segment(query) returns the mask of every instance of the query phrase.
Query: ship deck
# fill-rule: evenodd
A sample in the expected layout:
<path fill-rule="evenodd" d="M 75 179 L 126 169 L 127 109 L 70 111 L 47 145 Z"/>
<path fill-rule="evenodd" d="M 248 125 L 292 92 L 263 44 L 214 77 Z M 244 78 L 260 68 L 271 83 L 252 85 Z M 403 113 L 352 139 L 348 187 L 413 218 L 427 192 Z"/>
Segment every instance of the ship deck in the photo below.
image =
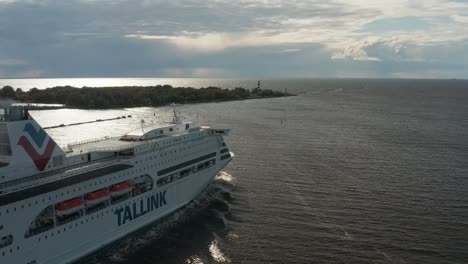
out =
<path fill-rule="evenodd" d="M 83 153 L 83 154 L 91 152 L 109 152 L 120 151 L 132 148 L 143 144 L 147 144 L 151 142 L 157 142 L 165 138 L 170 137 L 171 136 L 163 135 L 159 137 L 152 139 L 141 141 L 126 141 L 120 140 L 120 137 L 114 137 L 106 138 L 98 140 L 91 140 L 88 142 L 84 142 L 79 144 L 67 146 L 65 150 L 67 156 L 71 156 Z"/>

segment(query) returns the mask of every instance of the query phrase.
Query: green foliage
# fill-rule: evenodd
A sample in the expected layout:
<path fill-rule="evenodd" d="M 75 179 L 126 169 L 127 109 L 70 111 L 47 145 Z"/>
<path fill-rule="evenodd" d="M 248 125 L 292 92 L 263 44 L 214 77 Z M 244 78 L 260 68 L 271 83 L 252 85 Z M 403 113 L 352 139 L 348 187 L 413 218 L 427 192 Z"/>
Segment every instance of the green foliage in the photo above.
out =
<path fill-rule="evenodd" d="M 2 97 L 11 96 L 21 102 L 36 103 L 54 103 L 63 104 L 70 107 L 103 109 L 114 108 L 149 106 L 159 106 L 171 103 L 191 103 L 217 101 L 237 100 L 254 98 L 273 97 L 289 96 L 290 94 L 268 90 L 255 89 L 251 92 L 245 88 L 225 89 L 214 87 L 210 87 L 197 89 L 189 87 L 185 88 L 175 88 L 169 85 L 142 87 L 137 86 L 123 87 L 114 87 L 94 88 L 88 87 L 78 88 L 67 86 L 48 88 L 42 90 L 35 88 L 25 92 L 20 89 L 14 90 L 12 87 L 6 86 L 0 91 Z"/>
<path fill-rule="evenodd" d="M 16 94 L 14 89 L 10 86 L 5 86 L 1 89 L 0 94 L 0 96 L 3 98 L 14 99 L 16 98 Z"/>

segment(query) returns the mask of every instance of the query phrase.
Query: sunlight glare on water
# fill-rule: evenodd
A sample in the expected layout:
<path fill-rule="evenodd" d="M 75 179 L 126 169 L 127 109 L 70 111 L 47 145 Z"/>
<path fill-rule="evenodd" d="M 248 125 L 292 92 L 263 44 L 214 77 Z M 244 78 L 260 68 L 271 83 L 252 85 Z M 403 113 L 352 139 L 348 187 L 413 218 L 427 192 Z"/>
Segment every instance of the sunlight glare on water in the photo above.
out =
<path fill-rule="evenodd" d="M 133 130 L 142 129 L 141 120 L 145 120 L 143 129 L 156 125 L 167 125 L 172 119 L 173 113 L 171 107 L 162 107 L 156 108 L 144 107 L 136 108 L 105 110 L 91 110 L 65 109 L 53 110 L 53 118 L 50 118 L 51 110 L 41 111 L 31 111 L 31 116 L 39 122 L 43 127 L 56 126 L 62 124 L 67 125 L 75 123 L 84 122 L 95 121 L 99 119 L 107 119 L 126 116 L 126 118 L 108 121 L 97 122 L 75 126 L 71 126 L 49 129 L 47 131 L 60 147 L 68 144 L 98 138 L 102 138 L 106 136 L 113 137 L 121 136 Z M 185 113 L 188 119 L 191 113 Z M 179 110 L 183 111 L 183 107 L 180 106 Z"/>
<path fill-rule="evenodd" d="M 219 172 L 215 179 L 224 181 L 229 182 L 231 182 L 236 179 L 231 175 L 229 173 L 222 171 L 220 172 Z"/>
<path fill-rule="evenodd" d="M 190 258 L 186 259 L 185 263 L 188 264 L 204 264 L 204 263 L 201 258 L 195 255 L 196 256 L 191 256 Z"/>
<path fill-rule="evenodd" d="M 218 242 L 217 240 L 213 240 L 210 245 L 209 248 L 211 255 L 215 261 L 223 263 L 223 262 L 227 263 L 230 263 L 231 261 L 230 259 L 223 254 L 218 246 Z"/>
<path fill-rule="evenodd" d="M 232 231 L 231 231 L 225 236 L 231 241 L 238 240 L 240 238 L 239 235 L 238 235 Z"/>

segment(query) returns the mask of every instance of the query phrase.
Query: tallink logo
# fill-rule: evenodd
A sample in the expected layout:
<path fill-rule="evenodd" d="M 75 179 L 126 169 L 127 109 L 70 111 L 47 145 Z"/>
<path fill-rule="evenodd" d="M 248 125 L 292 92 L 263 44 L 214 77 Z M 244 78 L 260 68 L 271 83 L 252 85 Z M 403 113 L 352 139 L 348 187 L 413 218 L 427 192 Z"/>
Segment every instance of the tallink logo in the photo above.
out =
<path fill-rule="evenodd" d="M 155 210 L 167 204 L 166 199 L 166 189 L 164 191 L 154 195 L 147 197 L 147 199 L 142 199 L 137 202 L 135 202 L 131 205 L 128 205 L 115 211 L 115 215 L 117 215 L 117 219 L 118 227 Z"/>
<path fill-rule="evenodd" d="M 21 136 L 19 140 L 17 145 L 22 146 L 26 152 L 30 157 L 33 161 L 36 167 L 39 171 L 43 171 L 47 165 L 51 157 L 56 145 L 54 141 L 49 137 L 47 135 L 45 131 L 41 128 L 37 132 L 32 124 L 28 123 L 24 126 L 23 132 L 27 133 L 34 142 L 35 147 L 25 135 Z M 42 155 L 38 152 L 42 147 L 46 143 L 46 147 Z"/>

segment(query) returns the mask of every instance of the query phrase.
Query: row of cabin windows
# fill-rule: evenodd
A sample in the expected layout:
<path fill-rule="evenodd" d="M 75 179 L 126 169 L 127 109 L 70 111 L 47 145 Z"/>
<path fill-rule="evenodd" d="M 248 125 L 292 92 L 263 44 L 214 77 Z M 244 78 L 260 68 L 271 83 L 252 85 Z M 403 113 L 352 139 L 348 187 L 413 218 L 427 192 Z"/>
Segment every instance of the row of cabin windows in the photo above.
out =
<path fill-rule="evenodd" d="M 107 175 L 133 167 L 125 164 L 118 164 L 107 167 L 87 172 L 68 178 L 61 179 L 56 181 L 40 185 L 23 190 L 7 194 L 3 198 L 5 199 L 4 203 L 8 204 L 8 202 L 12 203 L 30 198 L 48 193 L 77 184 L 97 178 L 101 178 L 101 180 L 89 184 L 89 188 L 97 186 L 98 182 L 102 184 L 102 177 Z M 76 188 L 62 192 L 60 196 L 68 195 L 76 192 Z M 17 206 L 5 209 L 4 213 L 9 214 L 11 209 L 12 213 L 17 211 Z M 27 206 L 38 205 L 41 200 L 41 198 L 32 202 L 28 202 Z M 123 177 L 124 173 L 113 176 L 114 180 Z M 112 176 L 104 178 L 104 182 L 112 180 Z M 54 197 L 49 195 L 47 200 L 51 201 Z M 21 205 L 21 209 L 26 208 L 26 203 Z M 46 197 L 42 198 L 42 203 L 46 202 Z M 59 198 L 59 194 L 55 194 L 55 199 Z M 81 191 L 82 187 L 78 187 L 78 191 Z M 88 188 L 84 184 L 83 189 Z M 128 174 L 126 175 L 133 175 L 136 173 Z M 0 210 L 0 216 L 3 214 Z M 134 173 L 134 170 L 130 171 Z"/>
<path fill-rule="evenodd" d="M 176 138 L 172 140 L 168 140 L 162 141 L 161 142 L 162 145 L 166 145 L 171 144 L 176 141 L 178 141 L 182 138 Z M 195 136 L 203 136 L 203 133 L 199 133 Z M 187 136 L 183 136 L 182 140 L 183 139 L 187 139 Z M 170 127 L 170 131 L 173 131 L 172 127 L 171 129 Z"/>
<path fill-rule="evenodd" d="M 187 158 L 194 155 L 204 151 L 206 151 L 210 148 L 206 147 L 201 149 L 200 148 L 193 152 L 191 152 L 182 156 L 156 163 L 156 162 L 152 165 L 150 165 L 150 168 L 154 168 L 154 165 L 158 165 L 159 166 L 176 161 L 182 158 Z M 182 152 L 186 150 L 186 147 L 185 147 L 174 150 L 167 151 L 158 155 L 160 155 L 160 157 L 164 157 L 171 154 L 177 153 L 178 150 Z M 211 143 L 213 142 L 204 141 L 206 142 L 201 142 L 196 144 L 192 144 L 192 146 L 187 146 L 187 149 L 196 148 L 194 147 L 206 145 Z M 152 160 L 153 156 L 156 160 L 156 155 L 148 157 L 147 156 L 146 160 Z M 138 161 L 135 162 L 138 163 Z M 145 169 L 147 168 L 146 166 Z"/>
<path fill-rule="evenodd" d="M 136 197 L 150 191 L 154 188 L 154 183 L 151 177 L 147 174 L 133 178 L 132 190 L 117 196 L 108 195 L 107 199 L 102 201 L 98 204 L 90 205 L 83 204 L 81 209 L 66 215 L 58 215 L 58 209 L 61 203 L 69 202 L 78 199 L 85 201 L 86 197 L 90 193 L 81 195 L 72 199 L 49 206 L 40 213 L 32 222 L 28 231 L 25 235 L 26 238 L 39 234 L 54 228 L 68 223 L 85 216 L 93 214 L 112 205 L 118 204 L 133 197 Z M 115 184 L 107 187 L 108 192 L 114 186 L 132 181 L 130 180 Z M 94 191 L 104 190 L 106 188 L 102 188 Z M 94 219 L 93 215 L 92 219 Z"/>
<path fill-rule="evenodd" d="M 106 214 L 113 213 L 115 209 L 111 209 L 113 210 L 106 210 L 106 212 L 101 212 L 101 214 L 96 214 L 90 217 L 91 218 L 84 219 L 79 222 L 77 222 L 74 224 L 77 228 L 79 224 L 80 225 L 87 223 L 91 221 L 94 221 L 94 219 L 99 219 L 101 216 L 101 218 Z M 67 229 L 70 230 L 72 230 L 73 226 L 73 224 L 71 224 L 67 227 L 63 227 L 63 229 L 61 228 L 56 230 L 57 235 L 67 231 Z M 54 237 L 54 232 L 49 233 L 51 234 L 45 235 L 44 234 L 43 239 L 47 240 L 50 237 Z M 41 237 L 39 237 L 37 242 L 41 241 Z"/>
<path fill-rule="evenodd" d="M 195 152 L 191 152 L 191 153 L 187 155 L 183 155 L 183 156 L 168 160 L 157 163 L 155 162 L 151 165 L 149 167 L 145 167 L 144 169 L 148 169 L 156 167 L 157 164 L 159 166 L 179 160 L 181 158 L 187 158 L 203 151 L 207 151 L 209 149 L 207 148 L 202 148 L 204 149 L 199 149 Z M 161 157 L 166 156 L 169 154 L 177 153 L 177 149 L 176 150 L 172 150 L 168 152 L 160 154 Z M 196 146 L 200 146 L 208 144 L 213 142 L 200 142 L 202 143 L 194 144 Z M 146 160 L 152 160 L 154 156 L 151 156 L 146 158 Z M 178 149 L 180 151 L 182 151 L 186 149 L 185 147 L 182 147 Z M 180 166 L 178 168 L 174 168 L 172 167 L 167 169 L 169 169 L 174 170 L 180 168 Z M 212 157 L 216 155 L 217 154 L 213 153 L 209 155 Z M 195 159 L 191 161 L 193 162 L 197 162 L 200 160 Z M 178 165 L 185 165 L 183 167 L 189 166 L 182 163 Z M 201 159 L 205 159 L 210 157 L 201 157 Z M 155 160 L 157 155 L 155 155 L 154 154 Z M 190 146 L 188 146 L 188 149 L 190 149 Z M 176 166 L 173 167 L 177 167 L 177 164 Z M 168 178 L 170 177 L 165 177 Z"/>
<path fill-rule="evenodd" d="M 207 147 L 205 148 L 197 149 L 197 151 L 191 152 L 187 154 L 176 156 L 175 158 L 166 160 L 162 160 L 161 162 L 154 162 L 153 165 L 148 166 L 150 167 L 144 167 L 144 169 L 148 169 L 156 167 L 155 166 L 155 165 L 159 166 L 174 162 L 179 160 L 182 159 L 188 158 L 197 154 L 204 151 L 208 151 L 210 149 Z M 164 157 L 168 155 L 168 154 L 172 154 L 177 153 L 178 150 L 183 153 L 187 153 L 185 147 L 181 148 L 167 152 L 159 154 L 161 156 L 159 157 Z M 154 156 L 155 160 L 157 155 L 153 155 L 153 156 L 146 157 L 147 162 L 148 161 L 153 159 Z M 139 161 L 146 159 L 144 158 L 143 158 L 136 161 L 135 162 L 137 165 Z M 206 143 L 201 143 L 198 145 L 204 145 L 208 143 L 210 142 Z M 188 149 L 190 149 L 190 146 L 188 146 Z"/>
<path fill-rule="evenodd" d="M 131 202 L 128 202 L 124 203 L 120 203 L 120 206 L 115 208 L 104 210 L 106 211 L 102 210 L 100 213 L 89 215 L 86 219 L 82 219 L 82 220 L 73 224 L 69 224 L 68 226 L 64 226 L 63 228 L 59 228 L 52 232 L 48 234 L 42 236 L 38 236 L 37 241 L 39 242 L 43 239 L 47 240 L 50 237 L 55 237 L 55 231 L 57 235 L 64 233 L 68 230 L 72 230 L 73 226 L 77 227 L 86 223 L 92 222 L 96 219 L 98 219 L 104 217 L 104 215 L 113 214 L 114 214 L 116 210 L 123 208 L 127 206 L 131 205 Z M 147 199 L 151 194 L 142 197 L 139 199 Z"/>
<path fill-rule="evenodd" d="M 132 169 L 131 171 L 114 176 L 111 178 L 104 178 L 104 180 L 99 180 L 89 184 L 89 188 L 95 187 L 99 184 L 107 183 L 109 181 L 115 180 L 120 178 L 140 172 L 144 170 L 157 167 L 156 165 L 160 166 L 177 160 L 179 159 L 173 159 L 163 162 L 156 163 L 147 167 L 136 169 Z M 60 195 L 58 194 L 55 195 L 55 199 L 78 192 L 88 189 L 87 184 L 82 187 L 74 188 L 71 190 L 67 190 L 66 192 L 62 192 Z M 27 205 L 29 208 L 33 205 L 38 205 L 42 201 L 43 204 L 46 200 L 51 201 L 54 197 L 49 196 L 47 199 L 45 198 L 40 199 L 33 202 L 29 202 Z M 13 207 L 5 210 L 5 214 L 9 214 L 11 209 L 11 211 L 16 212 L 18 207 Z M 27 204 L 23 204 L 20 206 L 23 210 Z M 191 154 L 193 156 L 199 152 L 192 152 Z M 184 155 L 184 158 L 188 158 L 190 155 Z M 204 151 L 208 150 L 208 148 L 203 148 Z M 0 217 L 2 213 L 0 210 Z"/>
<path fill-rule="evenodd" d="M 166 185 L 173 181 L 177 180 L 190 175 L 191 173 L 208 168 L 215 165 L 215 159 L 211 160 L 184 170 L 178 173 L 172 174 L 163 178 L 157 181 L 158 186 Z M 127 195 L 123 195 L 114 199 L 107 203 L 99 204 L 91 208 L 87 208 L 85 211 L 86 214 L 91 214 L 105 208 L 110 204 L 116 204 L 135 196 L 131 196 L 128 192 Z M 9 235 L 1 238 L 0 243 L 0 249 L 8 246 L 13 243 L 13 236 Z M 131 173 L 127 172 L 122 175 L 112 177 L 115 179 L 120 178 L 124 175 L 128 175 Z M 64 224 L 77 219 L 70 216 L 69 221 L 63 222 L 60 224 Z M 197 145 L 207 144 L 208 142 L 200 143 Z M 138 194 L 139 195 L 145 192 L 150 191 L 148 190 L 145 191 Z M 81 191 L 81 187 L 78 187 L 78 191 Z M 97 214 L 95 218 L 99 218 L 99 214 Z M 56 232 L 60 235 L 60 229 Z M 2 252 L 2 256 L 5 256 L 5 252 Z M 70 231 L 72 228 L 72 224 L 69 227 Z M 37 206 L 38 202 L 36 199 L 35 203 Z M 52 231 L 51 235 L 53 238 L 54 234 Z M 225 147 L 225 142 L 221 144 Z M 102 180 L 98 182 L 102 185 Z M 86 185 L 82 188 L 86 190 Z M 60 195 L 64 197 L 64 192 Z M 58 194 L 54 197 L 58 199 Z M 47 200 L 51 200 L 50 195 Z M 24 204 L 20 207 L 24 209 Z M 14 211 L 16 211 L 16 207 L 13 207 Z M 103 211 L 100 216 L 104 216 Z M 94 216 L 92 216 L 91 220 L 94 220 Z M 78 227 L 78 222 L 74 224 Z M 13 249 L 10 249 L 10 253 L 12 253 Z M 88 185 L 92 188 L 93 184 Z M 6 213 L 10 212 L 7 208 Z M 86 224 L 89 220 L 90 219 L 86 219 Z M 104 179 L 104 182 L 107 182 L 107 179 Z M 42 202 L 45 202 L 45 199 L 42 199 Z M 65 232 L 66 230 L 66 226 L 63 230 Z M 69 194 L 69 190 L 65 193 Z M 85 222 L 81 221 L 81 225 Z M 43 238 L 47 239 L 47 235 Z M 185 148 L 181 149 L 178 150 L 185 150 Z M 227 155 L 226 155 L 221 158 L 223 159 Z M 19 245 L 16 249 L 19 250 Z M 97 182 L 94 183 L 96 187 Z M 57 221 L 53 224 L 56 225 Z M 209 150 L 207 148 L 203 150 Z M 185 155 L 186 158 L 189 155 Z M 29 203 L 29 207 L 32 205 Z M 107 210 L 107 214 L 110 212 Z M 154 187 L 152 185 L 151 189 Z M 75 192 L 75 189 L 72 190 Z M 196 153 L 194 152 L 192 155 Z"/>
<path fill-rule="evenodd" d="M 213 142 L 206 141 L 202 142 L 196 144 L 192 144 L 186 147 L 189 149 L 191 149 L 191 145 L 193 147 L 205 145 L 212 143 Z M 177 148 L 176 150 L 172 150 L 166 151 L 165 152 L 160 154 L 160 157 L 167 156 L 169 154 L 177 153 Z M 183 148 L 179 148 L 179 151 L 187 149 L 185 147 Z M 196 150 L 199 151 L 201 150 Z"/>
<path fill-rule="evenodd" d="M 159 166 L 172 163 L 181 159 L 184 159 L 192 157 L 199 153 L 204 151 L 208 151 L 208 148 L 201 148 L 203 149 L 199 149 L 195 152 L 191 152 L 187 154 L 176 156 L 176 158 L 165 160 L 160 161 L 162 162 L 154 162 L 149 164 L 149 166 L 143 167 L 143 170 L 151 169 L 156 168 Z M 149 157 L 146 157 L 147 161 L 155 159 L 156 161 L 157 154 Z M 185 150 L 187 148 L 183 147 L 179 148 L 179 151 Z M 162 153 L 164 154 L 159 154 L 162 156 L 166 156 L 168 153 Z M 174 150 L 169 153 L 175 153 L 178 150 Z M 139 160 L 135 161 L 136 165 L 137 163 L 142 160 Z M 211 157 L 214 156 L 216 155 L 213 152 Z M 141 172 L 142 170 L 140 167 L 139 171 Z M 144 160 L 146 158 L 141 159 Z M 199 161 L 195 161 L 193 162 L 197 162 Z"/>
<path fill-rule="evenodd" d="M 227 154 L 222 156 L 221 155 L 221 160 L 223 160 L 227 159 L 231 157 L 230 153 Z"/>
<path fill-rule="evenodd" d="M 193 155 L 198 154 L 202 152 L 205 152 L 209 150 L 209 148 L 201 148 L 194 152 L 191 152 L 188 154 L 177 156 L 175 156 L 175 158 L 168 159 L 161 162 L 157 163 L 157 165 L 162 165 L 176 161 L 182 158 L 186 158 Z"/>
<path fill-rule="evenodd" d="M 168 141 L 159 142 L 162 143 L 160 144 L 164 146 L 174 144 L 176 142 L 187 139 L 189 137 L 187 136 L 183 136 L 183 138 L 178 138 Z M 209 142 L 204 142 L 206 143 L 199 143 L 198 145 L 202 144 L 206 144 Z"/>
<path fill-rule="evenodd" d="M 160 187 L 169 184 L 173 182 L 191 175 L 199 171 L 206 169 L 215 165 L 216 161 L 214 158 L 210 160 L 191 167 L 172 174 L 164 177 L 158 180 L 157 182 L 157 186 Z"/>
<path fill-rule="evenodd" d="M 187 136 L 180 136 L 183 138 L 179 138 L 179 137 L 172 140 L 164 140 L 159 142 L 160 144 L 164 146 L 169 145 L 182 140 L 185 140 L 189 137 Z M 137 149 L 141 150 L 146 149 L 151 149 L 155 147 L 152 145 L 150 146 L 142 146 Z M 189 136 L 193 138 L 193 136 L 191 135 Z M 162 131 L 160 131 L 161 133 L 162 135 Z M 201 135 L 200 133 L 199 135 Z"/>
<path fill-rule="evenodd" d="M 157 175 L 160 176 L 180 169 L 184 167 L 186 167 L 204 160 L 215 157 L 216 156 L 216 152 L 215 152 L 187 161 L 184 162 L 171 167 L 166 168 L 162 170 L 158 171 Z"/>
<path fill-rule="evenodd" d="M 149 165 L 149 167 L 143 167 L 143 169 L 150 169 L 159 166 L 172 163 L 181 159 L 188 158 L 195 155 L 200 153 L 201 152 L 207 151 L 210 149 L 207 147 L 205 148 L 200 148 L 193 152 L 191 152 L 187 154 L 181 155 L 171 159 L 163 160 L 160 162 L 153 162 L 155 163 Z M 172 154 L 177 153 L 177 149 L 175 150 L 171 150 L 171 151 L 159 154 L 161 156 L 159 157 L 164 157 L 168 155 L 168 154 Z M 146 160 L 152 160 L 154 156 L 155 160 L 157 155 L 156 153 L 156 155 L 148 157 L 146 157 Z M 145 158 L 141 158 L 141 159 L 135 161 L 136 165 L 140 161 L 145 160 Z M 197 145 L 204 145 L 211 142 L 207 142 L 205 143 L 201 143 Z M 185 148 L 179 148 L 179 151 L 185 150 L 187 148 L 183 147 Z M 141 172 L 142 168 L 138 170 Z"/>
<path fill-rule="evenodd" d="M 78 186 L 77 191 L 75 188 L 71 191 L 62 192 L 60 196 L 63 197 L 64 195 L 68 195 L 71 193 L 75 193 L 76 191 L 80 192 L 83 188 Z M 135 170 L 132 170 L 132 171 L 118 175 L 113 177 L 114 180 L 122 177 L 128 175 L 134 174 Z M 170 160 L 165 162 L 155 163 L 153 164 L 160 166 L 177 160 L 179 159 L 172 159 Z M 204 141 L 194 145 L 193 147 L 205 145 L 211 143 L 206 141 Z M 91 188 L 94 186 L 92 185 L 97 186 L 98 183 L 103 184 L 102 179 L 98 182 L 97 181 L 93 184 L 89 184 L 89 188 Z M 30 202 L 28 203 L 28 207 L 31 207 L 33 204 L 38 205 L 40 201 L 41 200 L 37 200 L 32 203 Z M 192 152 L 191 155 L 198 153 L 201 151 L 205 151 L 209 149 L 207 148 L 200 149 L 198 149 L 197 152 Z M 10 210 L 11 209 L 6 209 L 4 213 L 9 214 Z M 142 171 L 141 167 L 140 169 L 136 169 L 136 173 L 137 172 L 142 172 Z M 16 212 L 17 208 L 13 207 L 11 211 Z M 59 198 L 59 194 L 55 194 L 55 199 Z M 49 196 L 47 200 L 51 201 L 53 197 Z M 149 166 L 151 167 L 146 167 L 143 169 L 154 168 L 154 166 L 153 166 Z M 25 204 L 22 204 L 21 207 L 23 209 L 25 208 Z M 104 178 L 104 183 L 106 183 L 108 178 Z M 82 186 L 85 191 L 88 188 L 85 186 Z M 46 200 L 44 197 L 42 201 L 43 204 Z M 181 151 L 186 148 L 184 147 L 185 148 L 180 148 L 179 151 Z M 190 155 L 184 155 L 185 158 L 189 157 Z M 0 215 L 1 217 L 2 213 L 0 210 Z M 167 153 L 163 154 L 167 156 Z M 109 179 L 109 183 L 111 180 L 113 179 Z M 173 153 L 172 150 L 171 153 Z"/>
<path fill-rule="evenodd" d="M 224 150 L 223 148 L 220 152 L 220 154 L 222 154 L 228 152 L 228 150 L 226 147 Z"/>
<path fill-rule="evenodd" d="M 13 236 L 11 235 L 6 235 L 8 236 L 4 236 L 0 238 L 0 249 L 4 248 L 12 244 L 13 242 Z"/>
<path fill-rule="evenodd" d="M 155 161 L 154 165 L 158 165 L 158 166 L 173 162 L 179 160 L 183 158 L 187 158 L 194 155 L 199 153 L 200 152 L 206 151 L 210 148 L 207 147 L 206 148 L 198 149 L 194 152 L 191 152 L 182 156 L 176 156 L 176 158 L 171 159 L 156 163 Z M 164 157 L 171 154 L 177 153 L 177 151 L 184 152 L 185 152 L 186 148 L 185 146 L 180 148 L 174 150 L 170 150 L 160 154 L 159 153 L 160 157 Z M 192 148 L 193 147 L 206 145 L 211 143 L 213 142 L 204 141 L 206 142 L 201 142 L 197 144 L 193 144 Z M 152 160 L 153 156 L 151 156 L 146 158 L 146 160 Z M 188 148 L 189 149 L 191 149 L 190 145 L 186 147 Z M 150 165 L 150 168 L 153 168 L 155 166 Z M 138 161 L 135 162 L 138 163 Z"/>
<path fill-rule="evenodd" d="M 114 180 L 117 178 L 121 178 L 122 176 L 134 174 L 136 172 L 142 172 L 142 168 L 134 170 L 118 176 L 113 176 Z M 70 193 L 74 193 L 77 191 L 74 189 L 70 192 L 71 191 L 62 192 L 60 196 L 63 197 L 65 195 L 69 195 Z M 178 159 L 173 159 L 168 161 L 164 162 L 157 163 L 158 166 L 162 165 L 172 162 L 170 161 L 175 161 Z M 38 205 L 40 201 L 41 200 L 37 200 L 33 203 L 29 202 L 27 207 L 31 207 L 33 204 Z M 194 148 L 196 146 L 200 146 L 208 144 L 208 142 L 200 142 L 202 143 L 194 144 Z M 6 209 L 5 211 L 6 215 L 10 213 L 10 209 Z M 16 212 L 17 208 L 13 207 L 11 211 Z M 51 201 L 53 197 L 48 196 L 48 200 Z M 22 204 L 21 207 L 23 209 L 25 208 L 25 204 Z M 207 148 L 203 148 L 202 150 L 199 149 L 198 151 L 207 150 Z M 42 201 L 43 203 L 47 200 L 43 197 Z M 58 193 L 56 196 L 55 194 L 55 199 L 59 198 Z M 94 184 L 94 187 L 98 184 L 97 180 Z M 81 187 L 78 187 L 78 192 L 81 191 Z M 92 183 L 89 185 L 90 189 L 93 185 Z M 107 182 L 107 179 L 104 179 L 104 182 Z M 102 184 L 102 180 L 98 183 Z M 86 189 L 86 185 L 82 188 Z M 0 215 L 1 217 L 2 213 L 0 210 Z M 143 168 L 148 170 L 148 167 Z M 196 153 L 197 152 L 193 152 L 192 155 Z M 163 154 L 167 156 L 168 153 Z M 151 166 L 151 168 L 153 167 L 155 166 Z M 173 153 L 172 150 L 171 153 Z M 111 180 L 110 178 L 109 181 Z"/>
<path fill-rule="evenodd" d="M 9 246 L 12 245 L 13 241 L 13 236 L 11 235 L 6 235 L 8 236 L 1 237 L 0 240 L 0 250 Z M 13 253 L 14 248 L 10 248 L 9 251 L 2 251 L 1 254 L 2 257 L 6 255 L 8 253 L 6 252 Z M 18 245 L 16 248 L 17 252 L 20 248 Z"/>

